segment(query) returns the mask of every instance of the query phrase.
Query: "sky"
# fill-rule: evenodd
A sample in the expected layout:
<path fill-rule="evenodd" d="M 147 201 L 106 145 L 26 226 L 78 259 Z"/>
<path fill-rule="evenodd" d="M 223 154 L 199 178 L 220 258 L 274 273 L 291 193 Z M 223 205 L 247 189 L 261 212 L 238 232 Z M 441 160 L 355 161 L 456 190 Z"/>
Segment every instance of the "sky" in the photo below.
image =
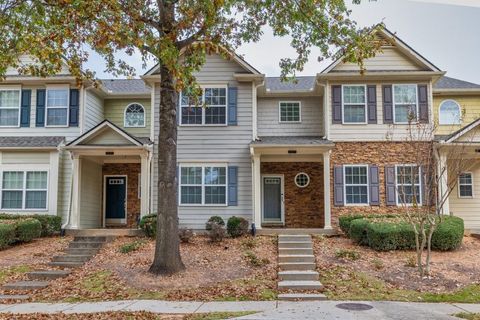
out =
<path fill-rule="evenodd" d="M 357 21 L 360 26 L 369 26 L 383 21 L 389 29 L 418 52 L 442 70 L 446 71 L 448 76 L 480 84 L 480 62 L 478 57 L 480 52 L 480 0 L 363 0 L 360 5 L 349 5 L 352 11 L 352 18 Z M 236 51 L 248 62 L 261 72 L 269 76 L 278 76 L 280 72 L 279 62 L 281 58 L 293 56 L 294 52 L 289 45 L 289 38 L 276 38 L 266 29 L 264 34 L 259 42 L 244 45 Z M 318 62 L 318 56 L 313 49 L 310 60 L 303 71 L 297 75 L 314 75 L 322 70 L 328 65 L 329 61 Z M 113 78 L 108 74 L 103 72 L 104 66 L 102 60 L 92 53 L 87 67 L 94 70 L 99 78 Z M 138 55 L 125 58 L 137 70 L 136 76 L 141 75 L 153 65 L 153 61 L 143 70 Z M 348 4 L 352 0 L 345 0 Z"/>

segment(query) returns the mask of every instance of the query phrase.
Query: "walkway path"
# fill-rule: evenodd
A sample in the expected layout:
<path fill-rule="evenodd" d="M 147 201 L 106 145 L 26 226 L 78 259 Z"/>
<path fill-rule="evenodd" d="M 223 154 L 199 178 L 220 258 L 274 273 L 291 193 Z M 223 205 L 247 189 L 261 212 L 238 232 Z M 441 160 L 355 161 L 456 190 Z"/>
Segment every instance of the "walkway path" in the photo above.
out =
<path fill-rule="evenodd" d="M 79 303 L 46 303 L 0 304 L 0 313 L 86 313 L 92 313 L 116 311 L 145 311 L 166 314 L 182 314 L 220 312 L 255 311 L 260 311 L 258 313 L 238 318 L 248 320 L 265 319 L 269 320 L 298 319 L 311 320 L 331 319 L 354 320 L 387 319 L 400 320 L 411 319 L 434 320 L 447 320 L 458 319 L 450 315 L 462 312 L 480 312 L 480 304 L 415 303 L 381 301 L 377 302 L 312 301 L 306 302 L 278 301 L 211 302 L 187 302 L 144 300 L 131 300 L 129 301 L 91 302 Z M 361 311 L 339 309 L 339 305 L 353 303 L 356 309 L 367 306 L 368 310 Z"/>

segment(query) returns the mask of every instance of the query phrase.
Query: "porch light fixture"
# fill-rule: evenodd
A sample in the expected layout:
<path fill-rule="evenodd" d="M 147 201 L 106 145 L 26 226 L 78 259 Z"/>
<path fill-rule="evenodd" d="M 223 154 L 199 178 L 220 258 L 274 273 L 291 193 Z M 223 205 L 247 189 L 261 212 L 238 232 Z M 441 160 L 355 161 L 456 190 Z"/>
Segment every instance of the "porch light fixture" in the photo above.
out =
<path fill-rule="evenodd" d="M 480 149 L 475 149 L 476 154 L 477 153 L 480 153 Z"/>
<path fill-rule="evenodd" d="M 310 181 L 310 178 L 307 173 L 301 172 L 296 175 L 294 180 L 297 187 L 302 188 L 304 188 L 308 186 Z"/>
<path fill-rule="evenodd" d="M 288 150 L 288 154 L 295 154 L 298 152 L 295 150 Z"/>
<path fill-rule="evenodd" d="M 113 151 L 108 151 L 106 152 L 105 153 L 105 154 L 110 156 L 115 154 L 114 153 Z"/>

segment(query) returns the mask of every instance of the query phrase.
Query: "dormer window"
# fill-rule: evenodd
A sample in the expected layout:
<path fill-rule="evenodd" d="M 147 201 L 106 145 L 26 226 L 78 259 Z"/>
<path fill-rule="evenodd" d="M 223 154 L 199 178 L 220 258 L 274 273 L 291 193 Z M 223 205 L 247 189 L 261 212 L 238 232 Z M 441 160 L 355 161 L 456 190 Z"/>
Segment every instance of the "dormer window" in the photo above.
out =
<path fill-rule="evenodd" d="M 133 103 L 129 105 L 128 105 L 126 109 L 125 110 L 124 123 L 124 127 L 145 127 L 145 110 L 143 106 L 137 103 Z"/>
<path fill-rule="evenodd" d="M 0 127 L 18 127 L 20 119 L 20 90 L 14 89 L 7 89 L 5 90 L 0 90 Z"/>

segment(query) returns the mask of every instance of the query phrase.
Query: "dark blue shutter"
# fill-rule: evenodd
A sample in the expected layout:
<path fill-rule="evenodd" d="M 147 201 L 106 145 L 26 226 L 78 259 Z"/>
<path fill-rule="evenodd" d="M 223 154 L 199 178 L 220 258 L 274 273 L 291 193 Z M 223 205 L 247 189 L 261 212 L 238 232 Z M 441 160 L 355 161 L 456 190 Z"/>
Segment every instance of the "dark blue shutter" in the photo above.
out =
<path fill-rule="evenodd" d="M 341 124 L 342 122 L 342 86 L 340 85 L 336 85 L 332 86 L 332 123 L 335 124 Z"/>
<path fill-rule="evenodd" d="M 45 112 L 46 94 L 46 90 L 44 89 L 37 89 L 36 94 L 37 92 L 36 101 L 36 127 L 44 127 L 45 125 Z"/>
<path fill-rule="evenodd" d="M 238 88 L 236 87 L 228 87 L 228 125 L 237 125 L 237 104 Z"/>
<path fill-rule="evenodd" d="M 238 166 L 229 166 L 228 169 L 228 205 L 231 206 L 238 206 Z"/>
<path fill-rule="evenodd" d="M 372 165 L 370 166 L 369 167 L 369 177 L 370 205 L 375 206 L 376 206 L 380 205 L 380 201 L 379 180 L 379 171 L 378 166 Z"/>
<path fill-rule="evenodd" d="M 427 85 L 418 85 L 418 93 L 419 113 L 419 122 L 423 123 L 427 123 L 429 122 L 428 101 L 428 92 Z"/>
<path fill-rule="evenodd" d="M 22 90 L 21 103 L 21 107 L 20 126 L 23 127 L 29 127 L 30 125 L 30 120 L 31 100 L 31 90 Z"/>
<path fill-rule="evenodd" d="M 384 85 L 383 87 L 382 85 L 383 106 L 383 113 L 384 123 L 387 124 L 393 124 L 393 106 L 392 89 L 392 85 Z"/>
<path fill-rule="evenodd" d="M 334 205 L 337 206 L 343 206 L 344 204 L 344 192 L 343 171 L 343 166 L 335 166 L 334 169 Z"/>
<path fill-rule="evenodd" d="M 79 124 L 79 90 L 77 89 L 71 89 L 70 92 L 70 96 L 69 117 L 69 126 L 73 127 L 77 127 Z"/>
<path fill-rule="evenodd" d="M 376 89 L 376 85 L 368 85 L 367 88 L 367 105 L 368 123 L 371 124 L 376 124 L 377 122 L 377 104 Z"/>
<path fill-rule="evenodd" d="M 395 182 L 396 178 L 395 166 L 385 166 L 385 191 L 386 205 L 389 206 L 395 206 L 396 204 L 396 186 Z"/>

